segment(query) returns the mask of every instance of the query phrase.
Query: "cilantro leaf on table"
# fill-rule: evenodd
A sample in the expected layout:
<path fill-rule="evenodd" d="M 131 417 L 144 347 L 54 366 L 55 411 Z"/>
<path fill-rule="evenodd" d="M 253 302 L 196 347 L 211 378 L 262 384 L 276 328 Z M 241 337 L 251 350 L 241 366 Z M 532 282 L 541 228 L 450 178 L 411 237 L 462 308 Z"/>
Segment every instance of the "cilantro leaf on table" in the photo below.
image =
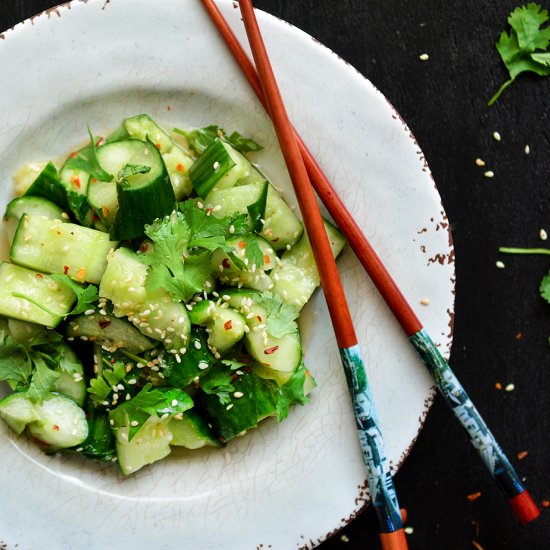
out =
<path fill-rule="evenodd" d="M 548 273 L 548 274 L 544 276 L 541 282 L 539 287 L 539 291 L 543 299 L 550 303 L 550 273 Z"/>
<path fill-rule="evenodd" d="M 517 8 L 509 15 L 508 20 L 511 29 L 509 35 L 506 31 L 502 32 L 496 47 L 510 75 L 510 79 L 505 82 L 488 102 L 489 107 L 498 99 L 505 89 L 513 83 L 517 76 L 524 72 L 533 72 L 541 76 L 550 76 L 550 52 L 546 51 L 550 41 L 550 26 L 540 27 L 549 20 L 548 12 L 539 5 L 534 3 L 530 3 Z"/>
<path fill-rule="evenodd" d="M 184 136 L 187 140 L 191 148 L 200 155 L 204 152 L 209 145 L 218 137 L 223 139 L 229 143 L 237 150 L 242 153 L 259 151 L 264 148 L 253 139 L 244 137 L 239 132 L 234 132 L 227 137 L 225 130 L 215 125 L 211 125 L 203 128 L 195 128 L 191 130 L 185 130 L 174 128 L 174 132 Z"/>
<path fill-rule="evenodd" d="M 74 281 L 67 275 L 57 273 L 59 274 L 51 274 L 50 277 L 56 281 L 69 287 L 74 293 L 77 299 L 77 305 L 66 315 L 76 315 L 84 312 L 90 309 L 94 309 L 94 304 L 99 300 L 98 288 L 91 284 L 86 287 L 84 287 Z"/>

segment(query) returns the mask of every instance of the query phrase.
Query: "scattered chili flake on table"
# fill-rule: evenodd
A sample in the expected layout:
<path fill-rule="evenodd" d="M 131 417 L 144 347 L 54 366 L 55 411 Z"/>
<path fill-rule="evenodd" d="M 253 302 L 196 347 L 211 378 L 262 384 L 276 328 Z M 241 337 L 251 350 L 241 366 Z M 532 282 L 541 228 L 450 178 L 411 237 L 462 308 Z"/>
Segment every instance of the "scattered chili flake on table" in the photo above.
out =
<path fill-rule="evenodd" d="M 521 332 L 517 332 L 515 336 L 515 340 L 518 341 L 522 339 L 523 335 L 523 333 Z"/>
<path fill-rule="evenodd" d="M 502 390 L 502 384 L 500 382 L 496 382 L 498 383 L 495 383 L 495 388 L 498 390 Z"/>
<path fill-rule="evenodd" d="M 522 451 L 517 454 L 517 458 L 520 460 L 524 459 L 528 454 L 528 451 Z"/>
<path fill-rule="evenodd" d="M 478 550 L 484 550 L 482 546 L 477 542 L 474 540 L 472 540 L 472 543 L 474 547 Z"/>
<path fill-rule="evenodd" d="M 477 492 L 467 495 L 467 497 L 468 501 L 472 502 L 480 498 L 482 494 L 481 492 Z"/>
<path fill-rule="evenodd" d="M 550 501 L 548 500 L 543 500 L 541 503 L 542 507 L 545 508 L 549 508 L 550 506 Z"/>

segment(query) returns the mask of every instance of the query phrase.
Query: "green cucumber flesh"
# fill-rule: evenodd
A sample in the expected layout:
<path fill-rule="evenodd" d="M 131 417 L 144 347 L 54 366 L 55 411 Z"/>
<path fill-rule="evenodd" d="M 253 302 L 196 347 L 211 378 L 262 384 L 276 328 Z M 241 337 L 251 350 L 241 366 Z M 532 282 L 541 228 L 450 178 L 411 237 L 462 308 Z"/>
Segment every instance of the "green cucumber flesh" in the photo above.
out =
<path fill-rule="evenodd" d="M 67 198 L 67 192 L 64 186 L 59 179 L 59 175 L 55 166 L 51 161 L 43 169 L 24 194 L 24 196 L 31 196 L 40 197 L 49 200 L 59 206 L 61 209 L 66 210 L 68 205 Z"/>
<path fill-rule="evenodd" d="M 24 268 L 10 263 L 2 262 L 0 266 L 0 315 L 53 328 L 70 312 L 75 299 L 74 292 L 64 284 L 58 283 L 45 274 Z"/>
<path fill-rule="evenodd" d="M 205 420 L 194 410 L 188 410 L 171 419 L 168 424 L 168 428 L 172 434 L 172 439 L 170 444 L 173 446 L 181 446 L 193 450 L 207 446 L 220 447 L 221 443 L 215 436 Z"/>
<path fill-rule="evenodd" d="M 41 197 L 26 196 L 15 198 L 8 203 L 4 216 L 5 228 L 5 233 L 10 243 L 12 242 L 18 226 L 21 217 L 25 214 L 32 216 L 38 216 L 45 217 L 49 219 L 59 219 L 63 221 L 68 221 L 68 217 L 59 206 L 48 200 Z"/>
<path fill-rule="evenodd" d="M 138 354 L 155 347 L 156 343 L 150 340 L 143 335 L 131 324 L 123 319 L 108 315 L 102 315 L 98 313 L 88 315 L 83 315 L 73 318 L 69 323 L 67 329 L 67 336 L 70 338 L 77 338 L 98 343 L 112 351 L 122 348 L 133 354 Z"/>
<path fill-rule="evenodd" d="M 98 284 L 107 265 L 107 255 L 111 249 L 116 248 L 118 243 L 111 241 L 107 234 L 93 229 L 70 223 L 64 223 L 60 220 L 51 220 L 44 217 L 25 214 L 21 219 L 10 250 L 10 258 L 15 264 L 49 273 L 64 273 L 79 282 L 87 282 Z"/>
<path fill-rule="evenodd" d="M 130 137 L 144 142 L 150 140 L 157 148 L 162 153 L 167 153 L 171 151 L 173 146 L 173 141 L 167 132 L 163 129 L 147 114 L 142 114 L 127 118 L 123 121 L 123 127 Z"/>

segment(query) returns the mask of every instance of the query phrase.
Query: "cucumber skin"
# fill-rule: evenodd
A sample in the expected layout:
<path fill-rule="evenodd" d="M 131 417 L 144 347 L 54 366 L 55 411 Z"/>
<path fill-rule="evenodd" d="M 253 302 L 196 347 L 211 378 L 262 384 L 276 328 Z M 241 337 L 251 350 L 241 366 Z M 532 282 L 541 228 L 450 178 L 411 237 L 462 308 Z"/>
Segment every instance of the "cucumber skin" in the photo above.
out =
<path fill-rule="evenodd" d="M 67 192 L 60 180 L 58 172 L 54 164 L 49 162 L 28 189 L 23 196 L 34 196 L 43 198 L 52 202 L 58 206 L 63 210 L 67 210 L 68 206 L 67 196 Z"/>

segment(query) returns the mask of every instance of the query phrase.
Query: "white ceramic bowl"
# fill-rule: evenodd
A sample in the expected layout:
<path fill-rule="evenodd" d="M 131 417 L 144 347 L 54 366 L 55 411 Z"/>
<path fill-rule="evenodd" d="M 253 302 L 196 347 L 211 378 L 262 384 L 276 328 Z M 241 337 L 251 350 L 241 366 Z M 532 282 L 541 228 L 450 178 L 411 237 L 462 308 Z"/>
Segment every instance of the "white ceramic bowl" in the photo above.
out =
<path fill-rule="evenodd" d="M 114 467 L 74 457 L 43 455 L 32 443 L 0 426 L 2 540 L 12 549 L 61 550 L 208 548 L 235 549 L 313 547 L 353 517 L 368 502 L 364 471 L 346 386 L 322 293 L 318 292 L 304 312 L 305 360 L 320 384 L 308 406 L 295 408 L 283 424 L 267 421 L 257 430 L 219 450 L 176 452 L 168 459 L 125 479 Z M 27 21 L 0 36 L 0 153 L 1 209 L 12 194 L 10 177 L 22 163 L 59 158 L 85 139 L 87 123 L 97 135 L 117 125 L 123 117 L 145 111 L 168 125 L 204 125 L 212 123 L 253 136 L 266 147 L 257 159 L 293 203 L 291 188 L 270 122 L 242 78 L 198 0 L 77 0 Z M 452 337 L 454 277 L 453 252 L 448 223 L 424 157 L 403 121 L 380 92 L 355 70 L 303 32 L 260 11 L 259 20 L 291 118 L 444 354 L 448 355 Z M 364 353 L 391 464 L 397 469 L 412 446 L 433 398 L 432 382 L 394 319 L 349 249 L 338 262 Z M 228 0 L 219 5 L 242 41 L 246 42 L 237 8 Z M 422 298 L 430 298 L 430 306 L 418 305 Z"/>

